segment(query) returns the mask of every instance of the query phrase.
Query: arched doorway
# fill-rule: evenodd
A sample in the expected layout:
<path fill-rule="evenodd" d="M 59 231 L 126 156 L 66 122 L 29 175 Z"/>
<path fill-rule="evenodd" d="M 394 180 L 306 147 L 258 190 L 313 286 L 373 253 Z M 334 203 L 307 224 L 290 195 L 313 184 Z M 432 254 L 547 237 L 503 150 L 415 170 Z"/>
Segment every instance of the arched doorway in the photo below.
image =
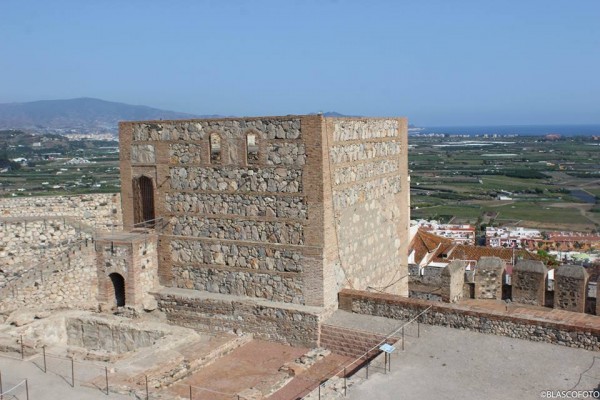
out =
<path fill-rule="evenodd" d="M 125 282 L 123 276 L 117 273 L 111 273 L 109 276 L 111 280 L 113 285 L 116 303 L 117 307 L 121 307 L 125 306 Z"/>
<path fill-rule="evenodd" d="M 133 195 L 134 221 L 135 227 L 154 227 L 155 218 L 154 205 L 154 191 L 152 179 L 146 176 L 142 176 L 133 180 Z"/>

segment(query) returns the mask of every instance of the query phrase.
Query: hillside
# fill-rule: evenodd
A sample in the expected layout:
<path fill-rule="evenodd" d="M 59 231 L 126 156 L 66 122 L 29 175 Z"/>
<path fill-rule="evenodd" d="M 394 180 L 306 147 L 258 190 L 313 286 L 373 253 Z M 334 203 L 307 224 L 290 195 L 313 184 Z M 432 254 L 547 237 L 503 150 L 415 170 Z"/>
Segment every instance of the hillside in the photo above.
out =
<path fill-rule="evenodd" d="M 12 103 L 0 104 L 0 129 L 19 129 L 39 131 L 52 130 L 74 130 L 87 132 L 102 131 L 116 131 L 119 121 L 128 120 L 171 119 L 181 119 L 199 117 L 195 115 L 163 110 L 144 106 L 140 106 L 89 98 L 78 98 L 65 100 L 48 100 L 20 103 Z"/>

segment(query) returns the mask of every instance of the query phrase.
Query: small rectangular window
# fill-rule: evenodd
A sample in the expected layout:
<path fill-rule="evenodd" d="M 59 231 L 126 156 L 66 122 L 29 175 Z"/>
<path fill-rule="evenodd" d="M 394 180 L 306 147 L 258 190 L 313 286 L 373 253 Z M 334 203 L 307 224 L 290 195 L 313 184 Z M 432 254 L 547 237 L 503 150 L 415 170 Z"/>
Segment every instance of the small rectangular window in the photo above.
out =
<path fill-rule="evenodd" d="M 259 151 L 256 134 L 248 134 L 247 137 L 247 160 L 248 164 L 253 164 L 258 163 L 259 159 Z"/>
<path fill-rule="evenodd" d="M 221 161 L 221 139 L 219 135 L 217 134 L 211 134 L 210 137 L 210 159 L 211 163 L 220 163 Z"/>

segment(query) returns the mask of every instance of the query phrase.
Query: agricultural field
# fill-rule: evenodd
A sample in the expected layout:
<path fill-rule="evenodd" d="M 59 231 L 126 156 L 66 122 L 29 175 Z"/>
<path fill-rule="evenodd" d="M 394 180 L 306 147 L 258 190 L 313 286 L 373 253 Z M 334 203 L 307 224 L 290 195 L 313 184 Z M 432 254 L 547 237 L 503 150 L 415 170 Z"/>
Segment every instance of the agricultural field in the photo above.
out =
<path fill-rule="evenodd" d="M 502 138 L 409 136 L 409 168 L 411 176 L 411 219 L 435 219 L 445 222 L 487 224 L 512 224 L 531 228 L 588 231 L 600 230 L 600 143 L 589 137 L 576 137 L 550 141 L 540 137 L 506 137 Z M 0 172 L 0 196 L 30 196 L 109 192 L 120 192 L 118 162 L 118 141 L 101 140 L 71 140 L 59 135 L 33 135 L 15 131 L 0 131 Z M 8 160 L 27 158 L 27 164 L 18 165 Z M 80 158 L 89 162 L 77 163 Z"/>
<path fill-rule="evenodd" d="M 555 140 L 547 140 L 542 137 L 481 138 L 410 136 L 409 141 L 409 168 L 411 176 L 411 219 L 437 219 L 445 222 L 487 224 L 509 224 L 544 229 L 591 231 L 600 229 L 600 145 L 589 137 L 572 137 Z"/>
<path fill-rule="evenodd" d="M 120 185 L 118 165 L 118 142 L 102 140 L 71 140 L 59 135 L 34 135 L 16 131 L 0 131 L 0 196 L 4 197 L 52 195 L 66 195 L 87 193 L 120 192 Z"/>

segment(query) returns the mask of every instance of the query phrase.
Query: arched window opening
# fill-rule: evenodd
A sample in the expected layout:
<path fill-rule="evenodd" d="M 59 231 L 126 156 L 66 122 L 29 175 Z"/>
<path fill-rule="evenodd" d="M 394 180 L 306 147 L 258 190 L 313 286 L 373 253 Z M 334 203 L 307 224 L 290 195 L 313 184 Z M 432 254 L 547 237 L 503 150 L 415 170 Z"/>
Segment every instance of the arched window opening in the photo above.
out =
<path fill-rule="evenodd" d="M 117 273 L 111 273 L 109 276 L 112 282 L 115 296 L 116 305 L 119 307 L 125 306 L 125 282 L 123 276 Z"/>
<path fill-rule="evenodd" d="M 154 189 L 152 179 L 146 176 L 142 176 L 133 180 L 134 214 L 134 227 L 154 227 L 155 220 L 154 199 Z"/>
<path fill-rule="evenodd" d="M 210 162 L 213 163 L 220 163 L 221 161 L 221 155 L 222 151 L 221 142 L 221 137 L 217 134 L 214 133 L 210 135 Z"/>
<path fill-rule="evenodd" d="M 257 139 L 257 135 L 253 133 L 249 133 L 246 137 L 247 162 L 249 164 L 254 164 L 258 163 L 259 159 L 259 149 Z"/>

